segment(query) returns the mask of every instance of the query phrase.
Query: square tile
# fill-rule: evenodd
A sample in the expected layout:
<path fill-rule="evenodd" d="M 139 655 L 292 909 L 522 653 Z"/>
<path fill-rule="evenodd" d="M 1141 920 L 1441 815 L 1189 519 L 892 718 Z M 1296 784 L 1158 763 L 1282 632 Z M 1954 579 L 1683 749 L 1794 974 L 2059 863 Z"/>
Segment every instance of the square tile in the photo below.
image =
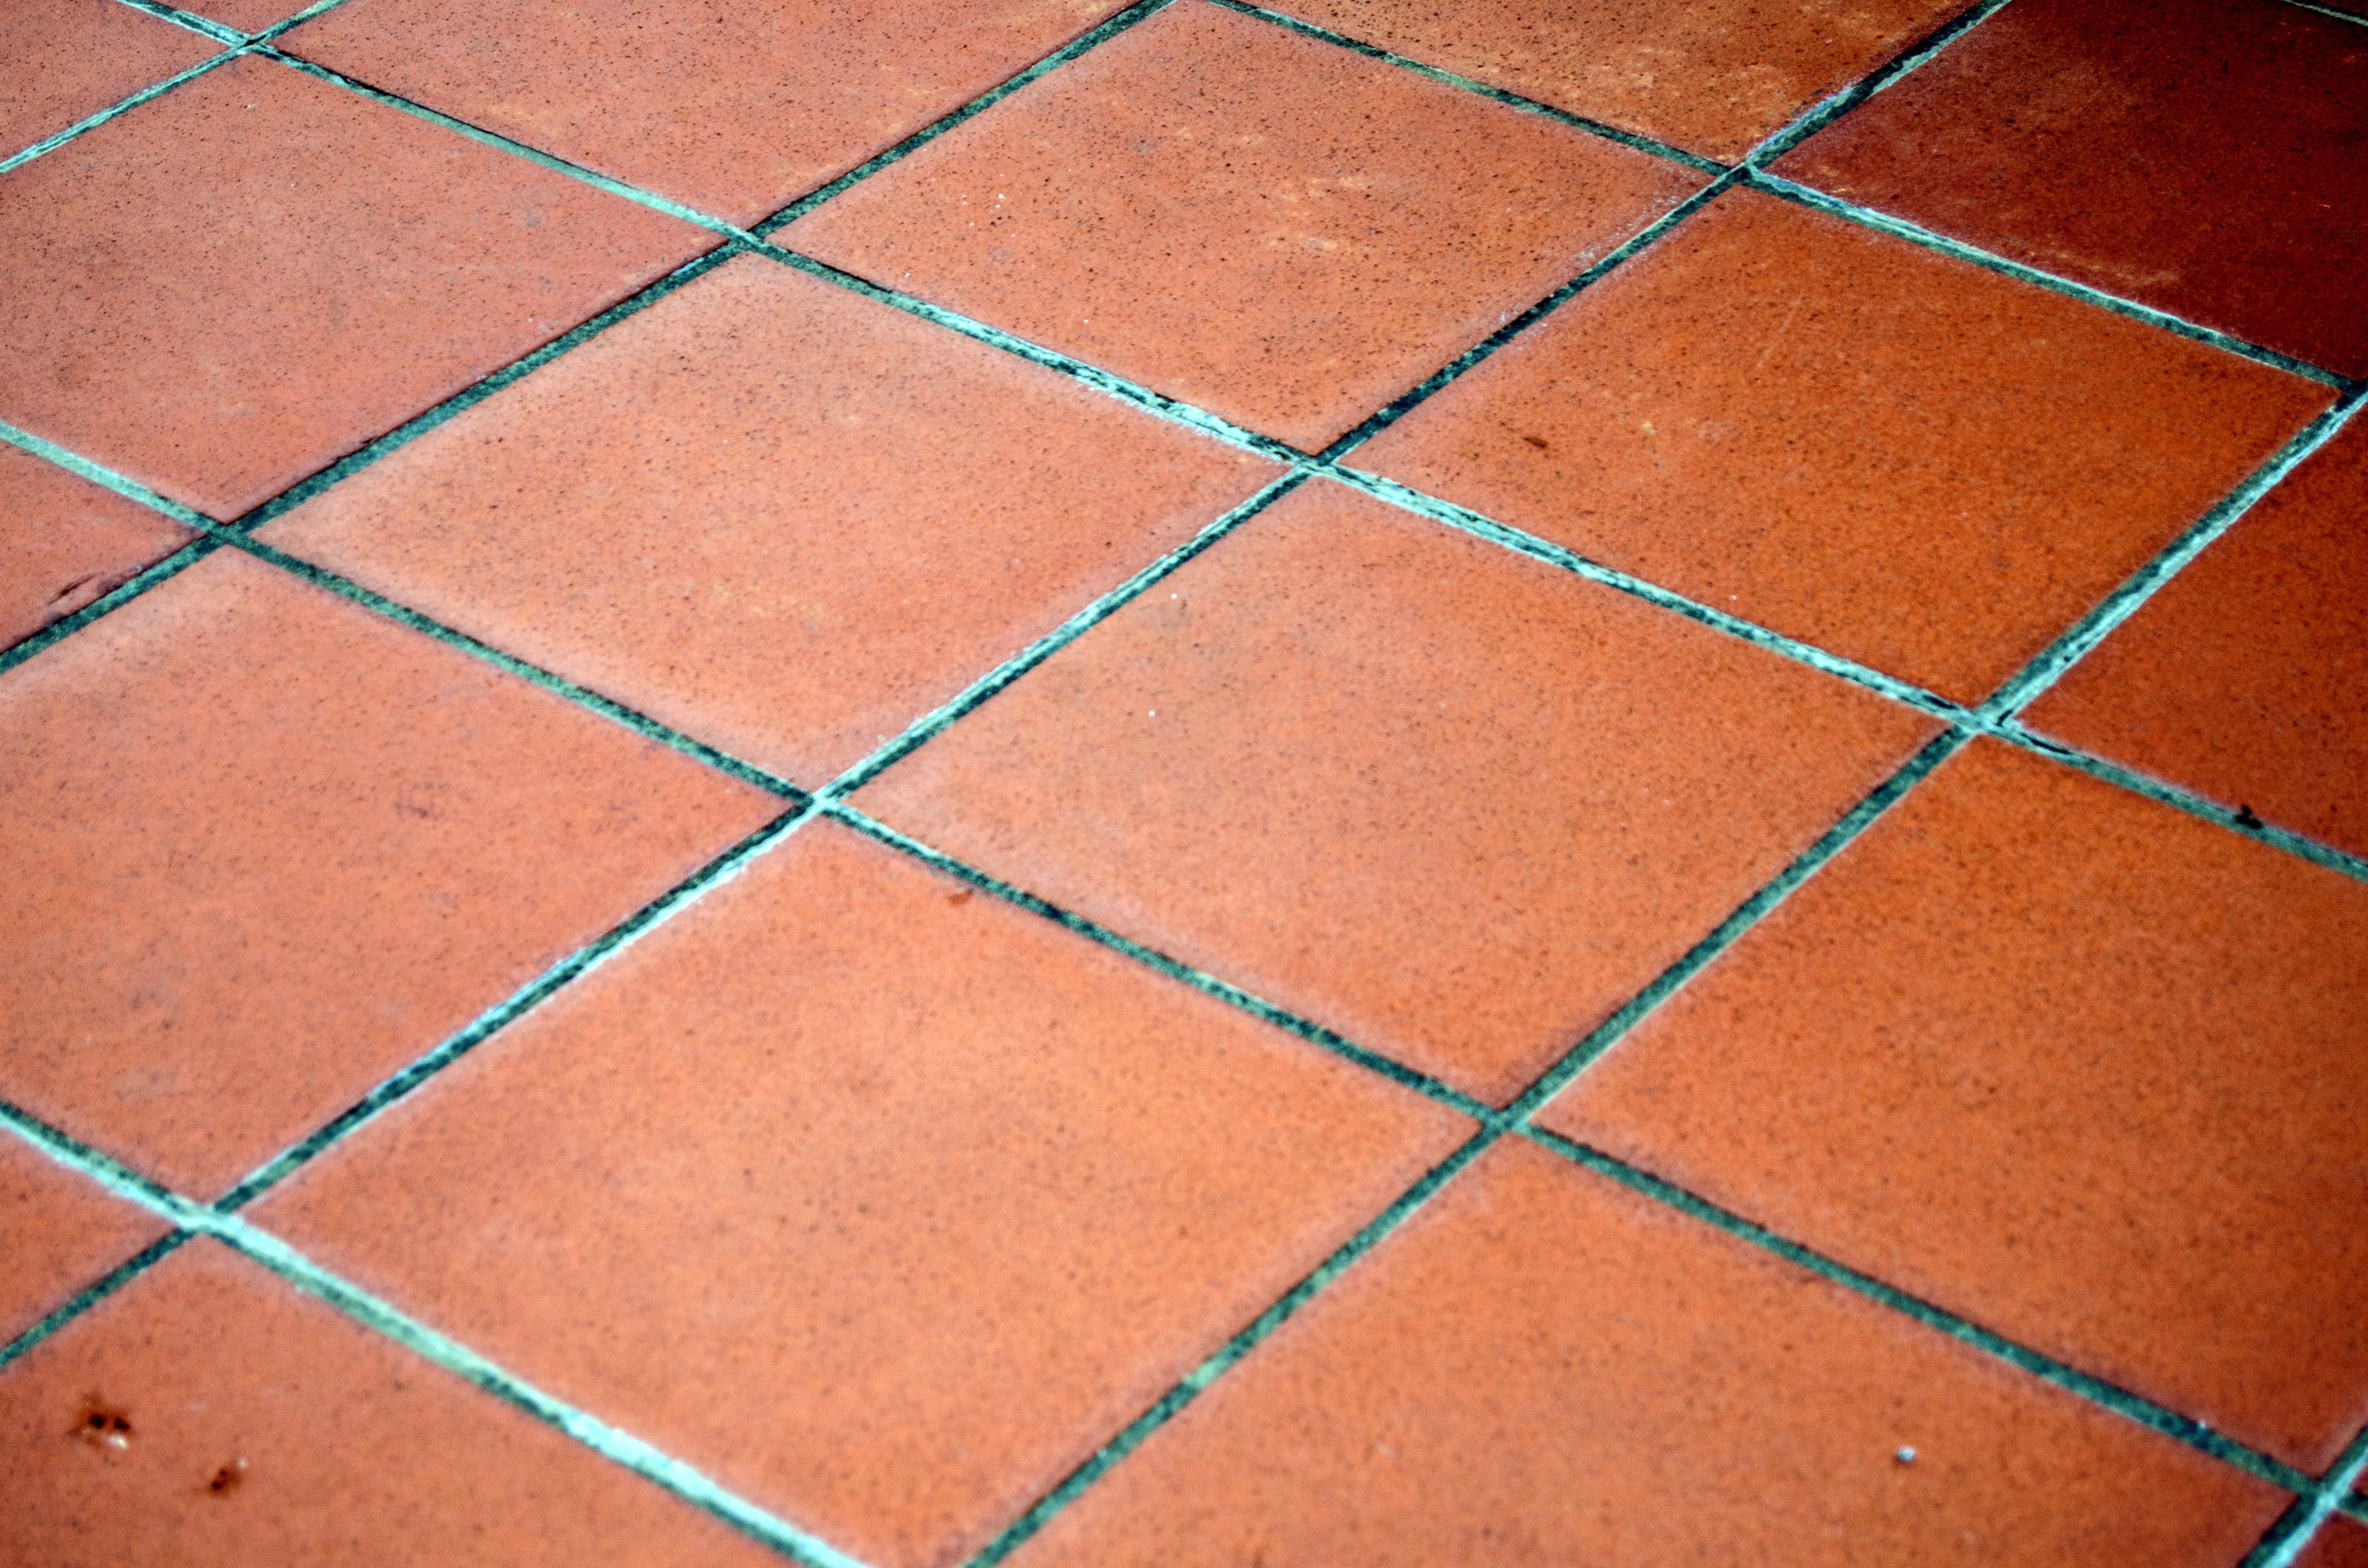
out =
<path fill-rule="evenodd" d="M 248 57 L 208 74 L 0 177 L 0 289 L 20 304 L 0 318 L 0 416 L 218 517 L 230 518 L 627 295 L 715 242 L 711 233 L 263 58 Z"/>
<path fill-rule="evenodd" d="M 1378 437 L 1351 460 L 1702 601 L 1966 702 L 1978 702 L 2178 535 L 2333 399 L 2327 388 L 1781 199 L 1730 192 Z"/>
<path fill-rule="evenodd" d="M 560 1568 L 588 1562 L 657 1568 L 690 1563 L 751 1568 L 780 1559 L 713 1518 L 471 1384 L 416 1357 L 211 1241 L 196 1240 L 0 1373 L 0 1515 L 10 1519 L 11 1560 L 52 1568 L 165 1568 L 332 1562 L 367 1568 L 461 1562 Z"/>
<path fill-rule="evenodd" d="M 1286 0 L 1276 8 L 1357 39 L 1588 118 L 1732 164 L 1808 108 L 1873 70 L 1963 8 L 1964 0 L 1702 0 L 1678 6 L 1653 0 L 1566 0 L 1547 6 L 1531 0 L 1472 0 L 1449 7 L 1429 0 Z"/>
<path fill-rule="evenodd" d="M 1463 1118 L 1088 941 L 828 823 L 815 824 L 471 1056 L 263 1201 L 259 1221 L 552 1392 L 620 1424 L 771 1510 L 882 1568 L 954 1562 L 977 1547 L 1383 1208 L 1471 1130 Z"/>
<path fill-rule="evenodd" d="M 2368 601 L 2361 594 L 2368 562 L 2368 418 L 2357 417 L 2023 713 L 2032 727 L 2359 855 L 2368 854 Z"/>
<path fill-rule="evenodd" d="M 484 664 L 239 554 L 214 555 L 0 678 L 0 926 L 13 934 L 0 977 L 0 1096 L 190 1195 L 208 1199 L 777 812 L 782 802 Z"/>
<path fill-rule="evenodd" d="M 782 230 L 781 243 L 879 282 L 918 294 L 1308 449 L 1322 447 L 1613 247 L 1704 183 L 1695 172 L 1200 0 L 1178 2 Z"/>
<path fill-rule="evenodd" d="M 198 537 L 194 529 L 10 445 L 0 444 L 0 648 L 11 645 L 84 607 Z"/>
<path fill-rule="evenodd" d="M 1519 1141 L 1500 1145 L 1052 1522 L 1011 1559 L 1015 1568 L 1133 1564 L 1584 1564 L 1634 1568 L 1677 1563 L 2129 1564 L 2131 1568 L 2225 1568 L 2245 1551 L 2286 1500 L 2274 1489 Z"/>
<path fill-rule="evenodd" d="M 1249 494 L 1281 468 L 1124 405 L 1065 378 L 771 262 L 748 256 L 728 263 L 283 517 L 264 538 L 747 759 L 818 786 Z"/>
<path fill-rule="evenodd" d="M 2357 1309 L 2368 1245 L 2368 886 L 2000 743 L 1981 740 L 1943 767 L 1585 1074 L 1540 1119 L 1834 1257 L 2317 1473 L 2368 1416 L 2368 1324 Z"/>
<path fill-rule="evenodd" d="M 2 1348 L 165 1233 L 168 1226 L 144 1210 L 117 1199 L 93 1182 L 57 1165 L 12 1134 L 0 1132 L 0 1345 Z"/>
<path fill-rule="evenodd" d="M 848 5 L 814 0 L 752 6 L 711 0 L 351 0 L 286 36 L 285 48 L 361 80 L 734 222 L 751 223 L 858 165 L 1028 66 L 1120 8 L 1114 0 L 937 0 L 929 6 Z"/>
<path fill-rule="evenodd" d="M 2271 0 L 2016 0 L 1910 75 L 1778 162 L 1776 172 L 2023 261 L 2354 377 L 2368 372 L 2368 311 L 2359 279 L 2368 272 L 2368 29 Z"/>
<path fill-rule="evenodd" d="M 220 53 L 222 45 L 117 0 L 45 0 L 40 5 L 11 6 L 0 26 L 0 159 L 7 158 L 139 91 Z"/>
<path fill-rule="evenodd" d="M 1508 1100 L 1716 925 L 1907 759 L 1936 728 L 1921 715 L 1609 589 L 1326 483 L 1293 493 L 860 791 L 856 804 L 937 847 L 1493 1102 Z"/>

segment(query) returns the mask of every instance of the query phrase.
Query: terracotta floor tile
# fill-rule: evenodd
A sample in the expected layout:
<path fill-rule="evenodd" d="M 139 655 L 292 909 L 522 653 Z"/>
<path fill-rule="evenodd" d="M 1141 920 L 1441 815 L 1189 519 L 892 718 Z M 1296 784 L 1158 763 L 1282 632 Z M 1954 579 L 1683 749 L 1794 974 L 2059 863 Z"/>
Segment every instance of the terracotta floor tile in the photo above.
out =
<path fill-rule="evenodd" d="M 2340 1516 L 2328 1521 L 2296 1561 L 2295 1568 L 2368 1568 L 2368 1527 Z"/>
<path fill-rule="evenodd" d="M 771 263 L 746 257 L 723 267 L 290 514 L 264 537 L 740 756 L 817 786 L 1237 502 L 1281 469 L 1127 407 L 1056 374 Z"/>
<path fill-rule="evenodd" d="M 10 1520 L 9 1561 L 54 1568 L 118 1568 L 314 1562 L 393 1565 L 750 1564 L 780 1560 L 710 1517 L 476 1388 L 364 1329 L 212 1242 L 193 1242 L 0 1374 L 0 1513 Z"/>
<path fill-rule="evenodd" d="M 2368 853 L 2368 607 L 2360 591 L 2368 569 L 2368 420 L 2356 419 L 2025 711 L 2032 726 L 2358 854 Z"/>
<path fill-rule="evenodd" d="M 1605 123 L 1637 131 L 1731 163 L 1807 108 L 1878 65 L 1963 8 L 1963 0 L 1879 0 L 1862 3 L 1721 0 L 1675 6 L 1646 0 L 1570 0 L 1550 6 L 1526 0 L 1486 0 L 1446 7 L 1427 0 L 1285 0 L 1277 8 L 1349 36 Z"/>
<path fill-rule="evenodd" d="M 1769 196 L 1730 193 L 1377 437 L 1350 460 L 1679 592 L 1968 702 L 1982 699 L 2222 497 L 2333 397 L 2327 388 Z"/>
<path fill-rule="evenodd" d="M 200 0 L 200 4 L 181 7 L 249 33 L 259 31 L 280 22 L 307 7 L 311 0 Z"/>
<path fill-rule="evenodd" d="M 167 1227 L 143 1210 L 112 1198 L 96 1184 L 58 1165 L 12 1134 L 0 1133 L 0 1346 L 4 1346 L 166 1232 Z"/>
<path fill-rule="evenodd" d="M 1040 919 L 952 882 L 836 824 L 816 824 L 476 1053 L 265 1201 L 259 1220 L 544 1387 L 628 1427 L 870 1562 L 945 1563 L 978 1545 L 1378 1211 L 1469 1131 L 1462 1118 Z"/>
<path fill-rule="evenodd" d="M 1293 494 L 887 773 L 855 803 L 942 849 L 1492 1101 L 1507 1099 L 1676 959 L 1889 774 L 1933 731 L 1920 716 L 1612 591 L 1328 484 Z"/>
<path fill-rule="evenodd" d="M 165 1180 L 208 1198 L 773 814 L 780 802 L 478 662 L 242 556 L 212 557 L 0 678 L 0 926 L 13 934 L 0 977 L 0 1095 Z"/>
<path fill-rule="evenodd" d="M 707 233 L 268 61 L 250 57 L 209 74 L 0 178 L 0 290 L 19 304 L 0 318 L 0 416 L 220 517 L 228 518 L 621 298 L 713 243 Z"/>
<path fill-rule="evenodd" d="M 220 44 L 116 0 L 45 0 L 40 5 L 11 6 L 0 24 L 0 158 L 5 158 L 220 51 Z"/>
<path fill-rule="evenodd" d="M 1497 1564 L 1561 1562 L 1645 1568 L 1679 1562 L 2213 1565 L 2233 1563 L 2285 1501 L 2264 1484 L 1520 1142 L 1502 1145 L 1062 1515 L 1011 1561 L 1022 1564 Z"/>
<path fill-rule="evenodd" d="M 1542 1119 L 1849 1263 L 2316 1472 L 2368 1416 L 2368 1331 L 2355 1307 L 2368 1273 L 2368 1188 L 2359 1131 L 2368 1109 L 2368 887 L 2031 755 L 1984 741 L 1942 769 L 1586 1074 Z"/>
<path fill-rule="evenodd" d="M 2368 373 L 2368 312 L 2360 278 L 2368 268 L 2368 29 L 2270 0 L 2017 0 L 1926 65 L 1779 162 L 1777 172 L 2045 268 L 2348 374 Z"/>
<path fill-rule="evenodd" d="M 734 222 L 752 223 L 994 86 L 1121 8 L 1113 0 L 941 0 L 924 7 L 805 0 L 754 6 L 706 0 L 352 0 L 288 36 L 287 48 L 351 75 Z"/>
<path fill-rule="evenodd" d="M 56 620 L 83 608 L 196 537 L 194 530 L 12 446 L 0 445 L 0 647 L 10 646 Z"/>
<path fill-rule="evenodd" d="M 1693 172 L 1199 0 L 1183 0 L 783 230 L 782 242 L 872 278 L 927 297 L 1308 448 L 1321 447 L 1600 256 L 1703 183 Z"/>

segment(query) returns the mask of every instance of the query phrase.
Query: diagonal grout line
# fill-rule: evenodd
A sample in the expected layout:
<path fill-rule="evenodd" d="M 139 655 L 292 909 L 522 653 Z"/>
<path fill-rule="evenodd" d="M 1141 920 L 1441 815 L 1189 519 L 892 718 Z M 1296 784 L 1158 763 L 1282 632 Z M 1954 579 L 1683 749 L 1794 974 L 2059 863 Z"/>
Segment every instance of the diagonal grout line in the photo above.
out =
<path fill-rule="evenodd" d="M 2368 384 L 2362 385 L 2321 413 L 2163 551 L 2138 570 L 2004 685 L 1977 711 L 1987 722 L 2013 718 L 2084 657 L 2247 513 L 2270 490 L 2338 433 L 2368 400 Z"/>
<path fill-rule="evenodd" d="M 2003 8 L 2009 0 L 1980 0 L 1904 49 L 1890 61 L 1801 113 L 1754 148 L 1741 166 L 1754 171 L 1777 159 L 1873 97 L 1891 87 Z"/>
<path fill-rule="evenodd" d="M 2311 3 L 2307 0 L 2283 0 L 2283 2 L 2302 9 L 2357 26 L 2368 28 L 2368 17 L 2332 8 L 2328 6 Z"/>
<path fill-rule="evenodd" d="M 259 43 L 268 42 L 319 16 L 346 5 L 348 0 L 313 0 L 313 4 L 251 35 L 249 41 Z"/>
<path fill-rule="evenodd" d="M 0 673 L 5 673 L 136 598 L 222 548 L 219 540 L 202 537 L 169 554 L 81 609 L 58 619 L 11 646 L 0 649 Z"/>
<path fill-rule="evenodd" d="M 1893 1287 L 1877 1278 L 1830 1258 L 1640 1167 L 1546 1129 L 1524 1126 L 1520 1133 L 1537 1146 L 1782 1259 L 2077 1396 L 2289 1492 L 2305 1492 L 2314 1484 L 2302 1471 L 2217 1432 L 2203 1423 L 1988 1330 L 1957 1313 Z"/>
<path fill-rule="evenodd" d="M 171 1221 L 186 1233 L 211 1236 L 331 1306 L 367 1329 L 380 1334 L 629 1470 L 635 1471 L 760 1542 L 812 1568 L 867 1568 L 860 1561 L 724 1488 L 693 1467 L 517 1377 L 489 1359 L 331 1272 L 268 1232 L 165 1187 L 13 1105 L 0 1100 L 0 1125 L 50 1158 Z"/>
<path fill-rule="evenodd" d="M 757 237 L 768 236 L 848 188 L 905 157 L 1045 74 L 1163 10 L 1174 0 L 1137 0 L 1039 61 L 838 176 L 800 197 L 749 227 Z"/>
<path fill-rule="evenodd" d="M 137 1253 L 70 1299 L 0 1349 L 0 1369 L 5 1369 L 68 1324 L 115 1293 L 190 1239 L 192 1233 L 177 1227 Z"/>
<path fill-rule="evenodd" d="M 2344 375 L 2236 335 L 1979 248 L 1912 222 L 1836 197 L 1782 176 L 1753 169 L 1744 178 L 1751 188 L 1918 245 L 2317 382 L 2343 392 L 2351 390 L 2355 382 Z"/>
<path fill-rule="evenodd" d="M 1211 0 L 1212 4 L 1351 51 L 1527 113 L 1533 114 L 1713 176 L 1727 173 L 1728 165 L 1647 135 L 1631 131 L 1409 57 L 1304 19 L 1245 0 Z"/>
<path fill-rule="evenodd" d="M 200 15 L 155 0 L 119 0 L 121 4 L 220 43 L 234 45 L 246 41 L 246 35 L 234 28 Z"/>
<path fill-rule="evenodd" d="M 1480 1100 L 1214 976 L 1043 899 L 902 833 L 843 801 L 826 799 L 819 809 L 842 824 L 942 873 L 1109 948 L 1363 1068 L 1488 1126 L 1502 1120 L 1502 1113 Z"/>
<path fill-rule="evenodd" d="M 2352 1494 L 2355 1487 L 2368 1472 L 2368 1427 L 2354 1436 L 2325 1476 L 2304 1491 L 2266 1533 L 2238 1568 L 2292 1568 L 2322 1528 L 2338 1511 L 2350 1511 L 2357 1500 Z"/>
<path fill-rule="evenodd" d="M 249 51 L 244 46 L 232 48 L 152 85 L 1 160 L 1 176 L 64 144 L 136 108 L 245 54 Z"/>

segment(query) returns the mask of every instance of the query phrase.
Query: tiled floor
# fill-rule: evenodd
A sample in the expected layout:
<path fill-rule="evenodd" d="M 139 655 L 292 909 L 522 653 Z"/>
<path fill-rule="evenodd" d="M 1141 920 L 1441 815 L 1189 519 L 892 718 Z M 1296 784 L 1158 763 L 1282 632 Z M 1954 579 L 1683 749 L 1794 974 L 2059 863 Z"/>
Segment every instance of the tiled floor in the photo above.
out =
<path fill-rule="evenodd" d="M 1457 1564 L 2368 1565 L 2368 5 L 2284 0 L 939 0 L 897 6 L 719 0 L 31 0 L 0 16 L 0 1564 Z"/>

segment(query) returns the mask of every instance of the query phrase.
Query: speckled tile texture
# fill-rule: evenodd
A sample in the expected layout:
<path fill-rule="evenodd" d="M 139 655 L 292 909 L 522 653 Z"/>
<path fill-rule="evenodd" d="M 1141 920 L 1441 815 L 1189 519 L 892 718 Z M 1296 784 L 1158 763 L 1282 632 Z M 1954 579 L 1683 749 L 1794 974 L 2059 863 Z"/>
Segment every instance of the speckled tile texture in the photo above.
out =
<path fill-rule="evenodd" d="M 30 0 L 0 27 L 0 1566 L 757 1564 L 821 1567 L 2368 1567 L 2368 11 L 2296 0 Z"/>

